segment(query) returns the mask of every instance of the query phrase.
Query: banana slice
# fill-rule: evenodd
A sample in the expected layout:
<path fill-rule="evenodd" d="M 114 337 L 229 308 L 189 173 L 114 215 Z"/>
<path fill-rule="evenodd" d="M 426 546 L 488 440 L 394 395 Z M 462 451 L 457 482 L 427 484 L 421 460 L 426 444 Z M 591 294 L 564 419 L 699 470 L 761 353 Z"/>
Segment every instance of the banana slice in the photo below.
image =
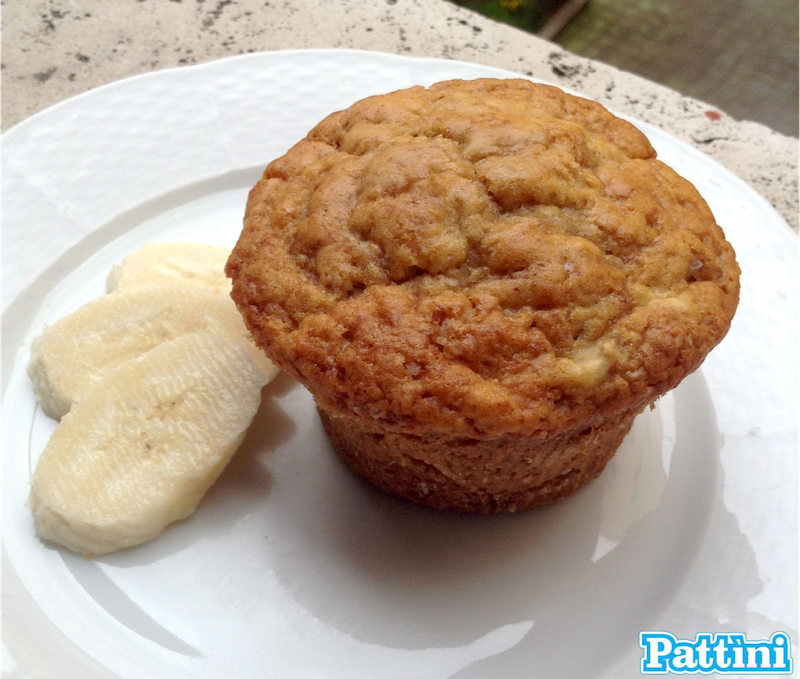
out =
<path fill-rule="evenodd" d="M 159 536 L 170 523 L 190 516 L 240 444 L 260 404 L 264 377 L 241 344 L 208 334 L 188 334 L 158 346 L 137 359 L 123 363 L 104 376 L 62 420 L 51 437 L 33 473 L 29 503 L 38 535 L 77 552 L 100 555 L 147 541 Z"/>
<path fill-rule="evenodd" d="M 108 293 L 158 285 L 183 285 L 204 288 L 219 294 L 230 294 L 231 282 L 225 277 L 224 269 L 230 251 L 219 247 L 198 243 L 187 242 L 165 243 L 154 242 L 147 244 L 127 257 L 120 264 L 113 266 L 106 280 L 106 289 Z"/>
<path fill-rule="evenodd" d="M 46 414 L 56 419 L 61 418 L 87 391 L 104 374 L 125 361 L 139 356 L 161 343 L 191 332 L 207 332 L 241 342 L 269 382 L 279 371 L 253 342 L 231 298 L 199 288 L 172 286 L 162 286 L 120 292 L 95 299 L 50 326 L 32 342 L 30 359 L 27 371 L 37 398 Z"/>

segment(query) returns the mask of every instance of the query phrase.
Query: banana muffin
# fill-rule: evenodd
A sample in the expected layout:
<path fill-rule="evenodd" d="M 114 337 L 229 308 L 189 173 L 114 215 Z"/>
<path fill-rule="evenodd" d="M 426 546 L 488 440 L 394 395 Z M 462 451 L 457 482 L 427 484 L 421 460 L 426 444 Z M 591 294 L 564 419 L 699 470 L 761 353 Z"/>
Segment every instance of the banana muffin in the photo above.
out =
<path fill-rule="evenodd" d="M 727 332 L 739 300 L 739 272 L 732 249 L 696 188 L 658 160 L 646 136 L 596 103 L 521 78 L 444 82 L 368 98 L 326 118 L 281 158 L 271 162 L 249 196 L 242 234 L 226 266 L 233 283 L 232 295 L 254 337 L 270 359 L 310 389 L 333 446 L 352 468 L 381 490 L 438 508 L 481 513 L 512 512 L 560 500 L 598 476 L 629 430 L 636 415 L 697 368 Z"/>

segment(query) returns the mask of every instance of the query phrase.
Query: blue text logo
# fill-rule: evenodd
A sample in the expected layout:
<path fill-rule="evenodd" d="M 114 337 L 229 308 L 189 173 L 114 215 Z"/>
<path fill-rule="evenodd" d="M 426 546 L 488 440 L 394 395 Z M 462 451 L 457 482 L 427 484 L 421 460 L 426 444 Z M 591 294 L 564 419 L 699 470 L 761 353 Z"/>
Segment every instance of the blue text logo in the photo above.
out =
<path fill-rule="evenodd" d="M 792 664 L 789 636 L 782 632 L 776 632 L 767 640 L 750 641 L 742 634 L 698 634 L 694 641 L 677 639 L 672 633 L 656 631 L 640 632 L 639 644 L 643 650 L 641 665 L 641 674 L 708 674 L 714 672 L 722 674 L 792 674 Z"/>

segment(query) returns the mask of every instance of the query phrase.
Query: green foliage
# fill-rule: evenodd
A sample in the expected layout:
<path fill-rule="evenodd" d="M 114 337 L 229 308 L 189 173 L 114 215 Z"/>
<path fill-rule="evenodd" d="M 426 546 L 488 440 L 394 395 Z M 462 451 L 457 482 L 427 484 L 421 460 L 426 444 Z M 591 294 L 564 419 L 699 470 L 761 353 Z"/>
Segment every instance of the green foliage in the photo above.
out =
<path fill-rule="evenodd" d="M 564 4 L 564 0 L 451 0 L 455 4 L 477 12 L 494 20 L 511 25 L 532 33 L 538 33 L 558 9 Z"/>

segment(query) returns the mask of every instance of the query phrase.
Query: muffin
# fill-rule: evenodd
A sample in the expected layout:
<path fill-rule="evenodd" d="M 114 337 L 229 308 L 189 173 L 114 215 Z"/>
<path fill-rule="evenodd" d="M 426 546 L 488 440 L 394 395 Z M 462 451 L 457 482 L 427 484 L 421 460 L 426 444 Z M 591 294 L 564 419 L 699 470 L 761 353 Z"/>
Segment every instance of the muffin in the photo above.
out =
<path fill-rule="evenodd" d="M 738 302 L 739 272 L 733 251 L 696 188 L 658 160 L 646 136 L 596 103 L 521 78 L 446 82 L 370 97 L 326 118 L 282 157 L 271 162 L 249 196 L 242 234 L 227 263 L 233 297 L 257 343 L 276 364 L 310 389 L 333 447 L 355 471 L 381 490 L 437 508 L 480 513 L 513 512 L 561 500 L 599 475 L 630 428 L 635 416 L 694 370 L 728 330 Z"/>

